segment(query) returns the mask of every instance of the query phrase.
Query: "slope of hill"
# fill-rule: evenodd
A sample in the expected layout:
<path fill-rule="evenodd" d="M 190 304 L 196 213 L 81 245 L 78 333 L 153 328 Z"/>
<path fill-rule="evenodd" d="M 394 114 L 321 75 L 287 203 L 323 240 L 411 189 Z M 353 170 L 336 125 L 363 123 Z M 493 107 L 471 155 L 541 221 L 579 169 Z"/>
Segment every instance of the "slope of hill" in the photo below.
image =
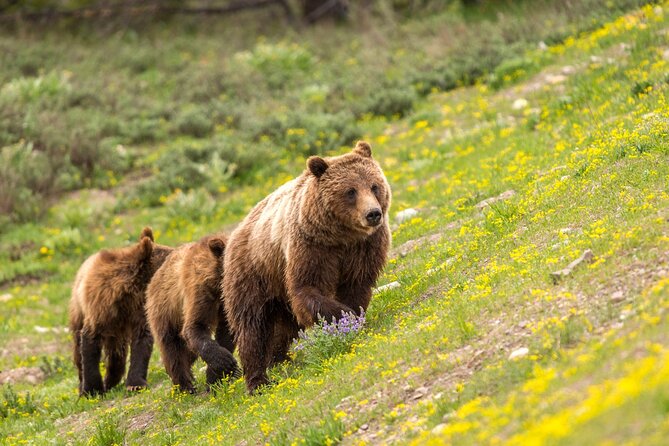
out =
<path fill-rule="evenodd" d="M 393 188 L 393 215 L 410 208 L 418 211 L 394 226 L 394 248 L 381 283 L 369 309 L 364 331 L 341 340 L 324 339 L 313 330 L 307 334 L 316 340 L 295 353 L 294 361 L 271 370 L 275 384 L 258 396 L 247 396 L 242 381 L 224 383 L 214 394 L 182 395 L 172 389 L 155 353 L 149 372 L 150 389 L 134 395 L 119 388 L 98 401 L 77 398 L 75 373 L 67 358 L 68 336 L 61 328 L 71 279 L 81 255 L 108 242 L 119 241 L 151 223 L 160 242 L 183 241 L 238 221 L 253 203 L 301 169 L 303 159 L 282 160 L 287 172 L 257 179 L 211 201 L 197 192 L 177 191 L 164 198 L 165 206 L 115 214 L 113 198 L 102 192 L 81 192 L 59 202 L 50 212 L 48 227 L 28 223 L 3 236 L 3 243 L 11 238 L 16 260 L 2 267 L 8 279 L 0 296 L 3 305 L 1 368 L 31 374 L 45 382 L 35 386 L 25 382 L 4 388 L 0 408 L 0 436 L 6 444 L 307 444 L 557 444 L 626 443 L 663 444 L 669 432 L 669 190 L 669 76 L 669 3 L 646 6 L 555 45 L 526 51 L 522 64 L 512 63 L 490 82 L 427 96 L 407 118 L 391 120 L 367 117 L 359 121 Z M 27 251 L 39 252 L 39 257 L 22 256 Z M 31 240 L 40 232 L 39 247 Z"/>

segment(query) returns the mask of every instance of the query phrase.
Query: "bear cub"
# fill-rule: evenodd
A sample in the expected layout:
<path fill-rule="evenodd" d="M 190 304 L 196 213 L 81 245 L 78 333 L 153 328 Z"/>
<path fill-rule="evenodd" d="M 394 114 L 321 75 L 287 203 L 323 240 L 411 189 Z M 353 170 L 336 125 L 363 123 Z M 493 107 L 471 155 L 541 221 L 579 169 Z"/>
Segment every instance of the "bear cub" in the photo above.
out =
<path fill-rule="evenodd" d="M 147 315 L 153 336 L 159 346 L 166 370 L 173 383 L 183 391 L 194 393 L 192 366 L 198 355 L 207 363 L 206 380 L 208 386 L 228 376 L 235 376 L 239 374 L 237 362 L 232 355 L 235 347 L 226 320 L 221 299 L 221 286 L 226 238 L 222 235 L 211 235 L 193 243 L 186 244 L 175 249 L 154 276 L 147 290 Z M 211 337 L 215 331 L 215 342 Z"/>
<path fill-rule="evenodd" d="M 391 240 L 388 218 L 391 195 L 390 187 L 379 165 L 372 157 L 370 145 L 361 140 L 349 154 L 326 158 L 311 156 L 302 175 L 280 187 L 255 206 L 230 237 L 225 254 L 223 289 L 225 311 L 239 351 L 248 390 L 252 393 L 260 386 L 268 383 L 266 369 L 276 362 L 285 359 L 292 339 L 297 336 L 299 329 L 311 326 L 321 317 L 328 320 L 341 317 L 343 311 L 358 313 L 368 307 L 374 285 L 384 265 Z"/>
<path fill-rule="evenodd" d="M 145 227 L 142 232 L 138 243 L 128 247 L 101 251 L 89 257 L 82 265 L 76 274 L 69 306 L 69 327 L 73 337 L 73 358 L 79 374 L 79 393 L 83 396 L 102 394 L 117 385 L 121 380 L 125 372 L 127 352 L 130 345 L 130 363 L 126 384 L 128 390 L 136 390 L 147 386 L 147 373 L 153 343 L 145 315 L 145 291 L 153 274 L 162 264 L 172 248 L 155 244 L 151 228 Z M 103 349 L 105 353 L 106 374 L 103 382 L 100 370 L 100 362 Z"/>

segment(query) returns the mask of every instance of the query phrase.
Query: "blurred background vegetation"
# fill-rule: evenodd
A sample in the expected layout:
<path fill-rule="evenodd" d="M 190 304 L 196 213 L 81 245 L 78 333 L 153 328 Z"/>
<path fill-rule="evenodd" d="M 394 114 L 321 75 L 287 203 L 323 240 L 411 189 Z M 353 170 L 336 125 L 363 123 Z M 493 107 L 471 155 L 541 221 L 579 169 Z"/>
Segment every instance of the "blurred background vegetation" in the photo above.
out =
<path fill-rule="evenodd" d="M 269 173 L 285 170 L 289 160 L 349 145 L 362 136 L 359 122 L 408 115 L 420 96 L 482 81 L 497 89 L 518 74 L 536 70 L 524 52 L 593 28 L 622 11 L 649 2 L 640 0 L 525 1 L 343 0 L 179 2 L 175 1 L 138 2 L 78 0 L 0 0 L 0 232 L 15 223 L 38 220 L 56 199 L 84 188 L 107 190 L 115 196 L 115 212 L 134 207 L 160 206 L 186 195 L 200 207 L 238 185 L 251 183 Z"/>

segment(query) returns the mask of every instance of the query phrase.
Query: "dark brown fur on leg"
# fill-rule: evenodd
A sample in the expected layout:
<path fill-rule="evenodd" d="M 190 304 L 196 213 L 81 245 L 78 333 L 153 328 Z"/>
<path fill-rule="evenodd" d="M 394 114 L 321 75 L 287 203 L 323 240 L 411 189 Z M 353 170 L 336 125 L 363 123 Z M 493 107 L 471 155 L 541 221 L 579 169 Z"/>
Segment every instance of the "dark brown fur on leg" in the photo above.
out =
<path fill-rule="evenodd" d="M 92 335 L 85 330 L 81 334 L 81 340 L 80 344 L 81 348 L 82 364 L 82 378 L 80 396 L 93 396 L 104 392 L 103 382 L 99 367 L 102 348 L 101 337 Z"/>
<path fill-rule="evenodd" d="M 268 367 L 289 360 L 288 352 L 292 341 L 298 337 L 299 329 L 297 321 L 290 311 L 282 303 L 278 302 L 276 304 L 277 307 L 274 312 L 274 324 L 272 334 L 270 337 L 268 346 L 270 354 Z"/>
<path fill-rule="evenodd" d="M 196 351 L 200 357 L 204 360 L 207 365 L 207 384 L 210 385 L 224 378 L 238 374 L 238 369 L 236 361 L 229 350 L 222 347 L 218 343 L 211 339 L 211 333 L 209 327 L 205 324 L 195 322 L 184 328 L 184 336 L 191 350 Z"/>
<path fill-rule="evenodd" d="M 230 330 L 229 325 L 226 318 L 223 304 L 221 303 L 218 307 L 218 324 L 216 329 L 215 338 L 216 342 L 222 347 L 233 353 L 235 349 L 235 345 L 233 336 Z"/>
<path fill-rule="evenodd" d="M 246 381 L 246 385 L 249 393 L 256 393 L 259 387 L 269 384 L 269 380 L 266 371 L 267 366 L 269 363 L 267 340 L 270 334 L 270 323 L 268 311 L 262 309 L 253 317 L 243 321 L 239 326 L 241 332 L 245 333 L 245 336 L 237 339 L 237 345 L 240 358 L 243 368 Z"/>
<path fill-rule="evenodd" d="M 148 367 L 153 347 L 153 339 L 147 323 L 135 330 L 131 347 L 130 365 L 126 382 L 126 388 L 130 391 L 136 391 L 147 387 L 147 379 Z"/>
<path fill-rule="evenodd" d="M 191 393 L 195 393 L 194 378 L 191 371 L 191 367 L 196 357 L 189 349 L 176 328 L 171 328 L 164 336 L 159 343 L 161 347 L 161 355 L 167 372 L 174 384 L 179 386 L 181 391 Z"/>
<path fill-rule="evenodd" d="M 107 338 L 103 343 L 106 356 L 106 360 L 105 364 L 106 372 L 104 379 L 104 388 L 105 392 L 109 391 L 121 381 L 125 372 L 127 353 L 127 345 L 119 345 L 115 339 L 111 339 Z"/>

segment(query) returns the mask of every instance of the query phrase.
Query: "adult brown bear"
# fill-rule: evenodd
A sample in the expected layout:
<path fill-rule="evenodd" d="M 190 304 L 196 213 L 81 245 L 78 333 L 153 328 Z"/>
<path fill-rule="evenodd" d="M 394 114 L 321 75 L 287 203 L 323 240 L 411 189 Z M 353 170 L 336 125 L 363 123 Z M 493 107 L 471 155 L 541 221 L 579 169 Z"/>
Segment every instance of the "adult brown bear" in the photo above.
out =
<path fill-rule="evenodd" d="M 343 312 L 359 312 L 367 309 L 374 285 L 385 263 L 391 237 L 388 221 L 388 213 L 391 197 L 390 187 L 379 165 L 372 157 L 370 144 L 360 141 L 352 152 L 339 156 L 326 158 L 310 157 L 302 175 L 282 186 L 255 206 L 229 239 L 224 264 L 223 296 L 226 314 L 238 348 L 248 390 L 252 393 L 257 387 L 268 383 L 266 368 L 286 358 L 290 343 L 301 327 L 310 327 L 320 317 L 330 320 L 341 316 Z"/>
<path fill-rule="evenodd" d="M 104 393 L 119 383 L 125 372 L 128 345 L 131 351 L 130 365 L 126 381 L 128 391 L 146 387 L 147 372 L 153 343 L 146 319 L 144 309 L 146 288 L 154 273 L 162 264 L 172 248 L 154 243 L 152 230 L 147 227 L 142 232 L 138 243 L 128 247 L 101 251 L 89 257 L 82 265 L 76 275 L 69 307 L 69 327 L 73 337 L 73 359 L 78 370 L 80 395 L 92 395 Z M 103 382 L 99 367 L 103 348 L 106 356 L 106 374 Z"/>
<path fill-rule="evenodd" d="M 232 354 L 234 344 L 226 321 L 221 298 L 221 284 L 223 272 L 223 258 L 225 250 L 225 235 L 211 235 L 193 243 L 183 245 L 174 250 L 154 276 L 147 290 L 147 315 L 153 336 L 160 348 L 162 360 L 173 383 L 183 391 L 194 393 L 192 366 L 198 355 L 207 363 L 206 381 L 208 386 L 227 376 L 238 374 L 238 365 Z M 215 332 L 215 341 L 210 337 Z"/>

